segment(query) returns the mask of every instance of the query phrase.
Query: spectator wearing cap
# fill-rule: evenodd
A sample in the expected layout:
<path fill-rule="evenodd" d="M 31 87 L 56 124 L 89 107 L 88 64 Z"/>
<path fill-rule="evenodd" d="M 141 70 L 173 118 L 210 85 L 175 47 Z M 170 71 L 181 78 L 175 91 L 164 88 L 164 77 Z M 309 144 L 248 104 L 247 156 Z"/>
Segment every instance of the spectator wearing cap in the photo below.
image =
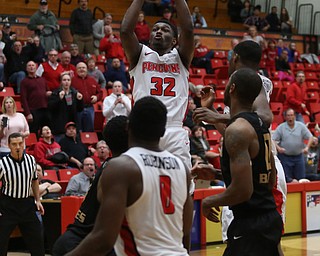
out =
<path fill-rule="evenodd" d="M 93 28 L 94 46 L 94 53 L 95 55 L 99 55 L 100 53 L 99 49 L 100 45 L 100 40 L 105 36 L 104 27 L 107 25 L 111 25 L 112 23 L 112 16 L 110 13 L 106 13 L 104 18 L 100 20 L 100 19 L 93 24 Z"/>
<path fill-rule="evenodd" d="M 77 44 L 79 48 L 79 53 L 82 54 L 94 54 L 93 35 L 93 27 L 92 29 L 93 21 L 93 15 L 90 9 L 88 9 L 88 0 L 78 0 L 79 8 L 74 9 L 71 15 L 70 21 L 69 25 L 70 31 L 73 37 L 73 42 Z"/>
<path fill-rule="evenodd" d="M 11 25 L 10 23 L 4 23 L 3 26 L 2 31 L 3 37 L 2 41 L 6 44 L 7 44 L 8 49 L 10 49 L 11 48 L 13 44 L 16 39 L 16 37 L 14 36 L 12 36 Z"/>
<path fill-rule="evenodd" d="M 40 36 L 41 45 L 44 47 L 46 52 L 48 52 L 52 49 L 61 50 L 62 46 L 59 34 L 60 27 L 58 23 L 57 19 L 52 11 L 48 10 L 48 4 L 47 0 L 40 0 L 39 5 L 40 3 L 39 10 L 34 13 L 31 17 L 29 22 L 27 26 L 28 29 L 35 32 L 35 34 Z"/>
<path fill-rule="evenodd" d="M 81 171 L 80 173 L 75 175 L 70 179 L 66 189 L 65 195 L 68 196 L 85 196 L 89 189 L 94 177 L 96 171 L 96 167 L 95 162 L 91 157 L 88 157 L 83 160 L 83 164 L 81 168 L 80 167 Z"/>
<path fill-rule="evenodd" d="M 79 126 L 79 130 L 85 132 L 90 132 L 94 131 L 94 111 L 93 104 L 94 104 L 102 99 L 102 91 L 99 85 L 94 78 L 88 75 L 87 66 L 85 63 L 81 62 L 76 65 L 76 75 L 72 79 L 71 86 L 80 92 L 83 96 L 83 101 L 84 107 L 82 111 L 77 113 L 77 121 Z"/>
<path fill-rule="evenodd" d="M 77 136 L 77 131 L 76 124 L 73 122 L 68 122 L 65 126 L 65 135 L 59 142 L 62 151 L 66 153 L 70 158 L 69 159 L 69 166 L 81 169 L 82 165 L 82 161 L 88 156 L 88 150 L 86 146 L 82 143 L 78 135 Z"/>
<path fill-rule="evenodd" d="M 67 72 L 63 72 L 60 77 L 60 87 L 53 91 L 51 95 L 48 100 L 48 107 L 50 114 L 51 118 L 53 121 L 51 126 L 52 132 L 55 136 L 55 140 L 59 142 L 65 132 L 64 128 L 66 123 L 71 122 L 77 122 L 77 113 L 83 110 L 83 98 L 82 94 L 78 92 L 75 88 L 71 87 L 71 75 Z"/>

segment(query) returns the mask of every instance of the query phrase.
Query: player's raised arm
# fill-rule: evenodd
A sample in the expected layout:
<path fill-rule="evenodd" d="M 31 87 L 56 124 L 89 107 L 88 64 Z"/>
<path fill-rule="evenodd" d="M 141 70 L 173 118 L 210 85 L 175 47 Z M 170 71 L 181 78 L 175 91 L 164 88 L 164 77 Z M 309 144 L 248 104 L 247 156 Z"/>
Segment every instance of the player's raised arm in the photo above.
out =
<path fill-rule="evenodd" d="M 186 1 L 184 0 L 176 0 L 175 2 L 176 4 L 176 8 L 178 17 L 179 25 L 181 29 L 179 38 L 178 40 L 179 48 L 178 50 L 183 63 L 188 70 L 193 57 L 194 48 L 193 31 L 193 26 L 190 12 Z"/>
<path fill-rule="evenodd" d="M 123 18 L 120 29 L 120 35 L 122 43 L 122 45 L 125 51 L 126 56 L 130 64 L 131 69 L 132 68 L 137 64 L 139 57 L 140 52 L 142 48 L 142 45 L 140 45 L 138 40 L 134 32 L 134 28 L 135 28 L 138 17 L 139 12 L 141 9 L 144 2 L 144 0 L 133 0 L 130 6 L 127 10 Z"/>

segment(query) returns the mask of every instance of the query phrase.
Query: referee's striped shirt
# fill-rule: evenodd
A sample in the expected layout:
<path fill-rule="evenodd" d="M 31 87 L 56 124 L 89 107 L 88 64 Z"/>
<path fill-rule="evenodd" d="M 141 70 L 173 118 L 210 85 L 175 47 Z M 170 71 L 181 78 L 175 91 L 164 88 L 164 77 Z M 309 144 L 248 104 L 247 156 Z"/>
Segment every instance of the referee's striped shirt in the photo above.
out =
<path fill-rule="evenodd" d="M 30 196 L 32 181 L 37 179 L 36 164 L 35 158 L 32 156 L 27 154 L 23 154 L 22 159 L 19 161 L 15 160 L 10 154 L 0 159 L 0 180 L 2 180 L 2 186 L 1 190 L 2 194 L 14 198 L 26 198 Z"/>

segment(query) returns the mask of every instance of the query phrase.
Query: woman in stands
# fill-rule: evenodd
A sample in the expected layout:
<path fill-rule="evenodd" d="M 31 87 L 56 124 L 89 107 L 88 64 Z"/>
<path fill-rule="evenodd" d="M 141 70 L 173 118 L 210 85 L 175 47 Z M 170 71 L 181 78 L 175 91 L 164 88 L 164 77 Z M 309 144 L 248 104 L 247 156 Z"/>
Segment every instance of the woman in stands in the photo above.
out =
<path fill-rule="evenodd" d="M 8 138 L 10 134 L 18 132 L 22 134 L 23 137 L 27 137 L 29 134 L 29 127 L 26 119 L 24 115 L 21 113 L 16 112 L 16 105 L 15 101 L 12 97 L 8 96 L 6 97 L 5 97 L 2 103 L 2 113 L 4 113 L 0 115 L 0 136 L 1 142 L 0 153 L 0 157 L 2 157 L 10 153 L 10 149 L 8 147 Z"/>
<path fill-rule="evenodd" d="M 281 32 L 286 33 L 292 33 L 292 20 L 288 13 L 287 9 L 282 7 L 280 16 L 281 28 Z"/>

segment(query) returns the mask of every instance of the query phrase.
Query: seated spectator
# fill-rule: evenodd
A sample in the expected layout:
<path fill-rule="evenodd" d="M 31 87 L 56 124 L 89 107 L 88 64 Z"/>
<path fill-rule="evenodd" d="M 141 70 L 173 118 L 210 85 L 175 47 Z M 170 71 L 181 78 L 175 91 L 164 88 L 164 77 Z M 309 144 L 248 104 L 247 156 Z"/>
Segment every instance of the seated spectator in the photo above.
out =
<path fill-rule="evenodd" d="M 170 23 L 175 26 L 176 26 L 176 22 L 174 20 L 172 16 L 172 10 L 168 8 L 165 8 L 163 11 L 162 16 L 161 20 L 162 19 Z"/>
<path fill-rule="evenodd" d="M 79 49 L 78 45 L 73 43 L 73 44 L 70 45 L 70 49 L 71 57 L 70 63 L 75 66 L 80 62 L 85 62 L 84 58 L 79 53 Z"/>
<path fill-rule="evenodd" d="M 4 113 L 0 115 L 0 123 L 1 121 L 0 130 L 0 140 L 1 138 L 0 157 L 7 156 L 10 152 L 8 145 L 8 138 L 10 134 L 18 132 L 21 133 L 24 138 L 30 134 L 28 125 L 27 121 L 25 117 L 22 113 L 16 112 L 16 105 L 15 100 L 10 96 L 8 96 L 3 99 L 2 104 L 2 113 Z"/>
<path fill-rule="evenodd" d="M 81 167 L 81 171 L 80 173 L 73 176 L 71 178 L 68 183 L 65 194 L 67 196 L 85 196 L 89 189 L 92 182 L 93 181 L 96 170 L 95 164 L 94 160 L 90 157 L 86 157 L 83 161 L 83 163 Z"/>
<path fill-rule="evenodd" d="M 76 88 L 71 87 L 71 75 L 67 72 L 63 72 L 61 75 L 61 84 L 59 88 L 53 91 L 51 96 L 49 97 L 48 104 L 48 108 L 51 115 L 52 121 L 52 130 L 56 140 L 58 143 L 63 136 L 65 130 L 65 125 L 70 122 L 74 122 L 77 123 L 77 113 L 83 111 L 83 95 L 75 89 Z"/>
<path fill-rule="evenodd" d="M 277 52 L 275 42 L 274 40 L 270 40 L 269 39 L 267 48 L 263 51 L 263 55 L 265 56 L 266 66 L 266 67 L 268 70 L 269 71 L 275 71 L 275 65 L 277 56 Z"/>
<path fill-rule="evenodd" d="M 12 49 L 8 49 L 9 45 L 7 43 L 6 45 L 4 53 L 7 59 L 6 68 L 8 76 L 8 80 L 10 83 L 15 85 L 15 89 L 16 93 L 20 94 L 20 85 L 21 81 L 25 78 L 26 64 L 31 58 L 30 54 L 26 54 L 27 48 L 22 48 L 22 43 L 19 41 L 15 41 Z"/>
<path fill-rule="evenodd" d="M 44 47 L 41 45 L 39 36 L 35 35 L 31 38 L 33 39 L 34 47 L 34 55 L 33 60 L 38 64 L 42 63 L 46 61 L 46 53 Z"/>
<path fill-rule="evenodd" d="M 206 28 L 207 26 L 206 20 L 205 19 L 201 13 L 200 14 L 200 10 L 198 6 L 194 6 L 193 8 L 192 19 L 193 24 L 195 28 Z"/>
<path fill-rule="evenodd" d="M 198 35 L 194 36 L 194 44 L 195 46 L 194 51 L 194 55 L 192 61 L 192 65 L 195 67 L 201 68 L 205 68 L 207 74 L 212 74 L 213 72 L 211 63 L 211 59 L 213 59 L 214 55 L 214 54 L 213 50 L 209 50 L 208 47 L 202 44 L 200 36 L 196 36 Z"/>
<path fill-rule="evenodd" d="M 239 43 L 239 40 L 237 38 L 233 38 L 231 41 L 231 50 L 228 51 L 228 55 L 227 58 L 229 62 L 230 62 L 230 61 L 232 57 L 234 47 Z"/>
<path fill-rule="evenodd" d="M 111 67 L 107 69 L 104 73 L 105 78 L 107 87 L 112 87 L 114 82 L 117 81 L 121 81 L 121 82 L 123 86 L 123 91 L 126 92 L 127 92 L 130 87 L 128 81 L 129 81 L 128 74 L 123 70 L 121 66 L 121 61 L 117 58 L 115 58 L 112 60 Z"/>
<path fill-rule="evenodd" d="M 193 160 L 199 160 L 199 157 L 204 163 L 208 163 L 210 159 L 214 158 L 219 157 L 219 154 L 214 153 L 210 151 L 210 146 L 208 142 L 204 136 L 203 137 L 204 128 L 197 125 L 193 127 L 192 131 L 192 135 L 190 138 L 190 153 L 192 157 L 193 163 L 194 165 L 195 161 Z"/>
<path fill-rule="evenodd" d="M 106 81 L 104 76 L 102 72 L 97 68 L 95 64 L 96 64 L 95 60 L 93 58 L 89 58 L 88 60 L 87 58 L 88 74 L 89 76 L 93 77 L 100 86 L 102 88 L 106 88 Z"/>
<path fill-rule="evenodd" d="M 193 97 L 194 103 L 196 106 L 196 108 L 200 108 L 201 106 L 201 91 L 204 87 L 204 85 L 203 85 L 197 84 L 199 85 L 195 85 L 194 88 L 194 93 Z M 190 82 L 189 84 L 189 89 L 190 87 Z"/>
<path fill-rule="evenodd" d="M 272 136 L 272 139 L 276 142 L 276 146 L 279 158 L 283 166 L 286 178 L 286 183 L 295 182 L 306 177 L 304 158 L 303 154 L 307 153 L 313 140 L 312 134 L 304 124 L 300 122 L 296 122 L 295 117 L 295 113 L 293 109 L 287 109 L 285 117 L 286 121 L 278 126 Z M 304 143 L 304 140 L 308 140 L 308 144 L 307 147 Z"/>
<path fill-rule="evenodd" d="M 240 12 L 243 7 L 243 4 L 241 0 L 229 0 L 228 3 L 228 15 L 230 16 L 231 20 L 231 22 L 241 22 Z"/>
<path fill-rule="evenodd" d="M 289 45 L 288 57 L 288 61 L 289 63 L 293 63 L 302 62 L 302 60 L 299 52 L 296 48 L 296 43 L 292 42 Z"/>
<path fill-rule="evenodd" d="M 76 67 L 72 64 L 71 63 L 71 53 L 68 51 L 63 51 L 61 55 L 60 65 L 61 65 L 65 73 L 66 71 L 70 73 L 71 78 L 75 76 L 74 75 L 76 71 Z"/>
<path fill-rule="evenodd" d="M 268 30 L 270 26 L 267 21 L 266 19 L 260 17 L 261 6 L 260 5 L 256 5 L 258 6 L 255 6 L 253 11 L 253 15 L 247 18 L 243 24 L 245 28 L 249 29 L 250 26 L 256 26 L 257 30 L 260 31 L 266 31 Z"/>
<path fill-rule="evenodd" d="M 69 161 L 69 165 L 72 167 L 78 168 L 80 169 L 82 165 L 82 161 L 88 156 L 88 150 L 86 146 L 82 143 L 79 137 L 77 134 L 76 124 L 73 122 L 68 122 L 65 126 L 65 135 L 59 142 L 62 151 L 63 151 L 70 157 Z"/>
<path fill-rule="evenodd" d="M 103 115 L 107 118 L 107 122 L 113 118 L 113 117 L 122 115 L 125 116 L 129 116 L 129 115 L 131 111 L 131 102 L 129 98 L 125 95 L 122 92 L 122 83 L 119 81 L 114 81 L 112 89 L 112 93 L 104 99 L 103 104 Z"/>
<path fill-rule="evenodd" d="M 6 61 L 6 57 L 3 52 L 3 51 L 5 47 L 5 44 L 2 39 L 3 35 L 1 29 L 0 31 L 0 87 L 4 87 L 5 77 L 4 70 L 4 66 L 7 60 Z"/>
<path fill-rule="evenodd" d="M 65 168 L 67 167 L 67 163 L 69 159 L 68 155 L 64 153 L 62 153 L 61 148 L 61 146 L 56 142 L 55 142 L 51 132 L 51 129 L 47 126 L 43 126 L 40 132 L 41 137 L 40 137 L 38 142 L 35 144 L 34 151 L 34 156 L 36 160 L 36 161 L 42 168 L 47 169 L 54 169 Z"/>
<path fill-rule="evenodd" d="M 94 50 L 95 50 L 94 54 L 97 56 L 100 54 L 99 49 L 101 39 L 105 36 L 104 31 L 104 26 L 107 25 L 112 25 L 112 20 L 113 18 L 111 14 L 110 13 L 106 13 L 103 19 L 100 20 L 100 19 L 95 22 L 92 27 L 93 28 L 94 46 Z"/>
<path fill-rule="evenodd" d="M 244 1 L 243 6 L 245 6 L 241 9 L 240 16 L 243 23 L 248 17 L 252 16 L 253 12 L 251 4 L 249 0 L 245 0 L 247 1 Z"/>
<path fill-rule="evenodd" d="M 7 45 L 8 49 L 12 49 L 11 48 L 16 40 L 16 33 L 15 33 L 11 30 L 11 26 L 10 23 L 6 22 L 7 23 L 4 23 L 2 28 L 3 38 L 3 42 Z"/>
<path fill-rule="evenodd" d="M 262 36 L 258 35 L 257 29 L 256 26 L 250 26 L 248 30 L 248 35 L 246 35 L 243 37 L 243 41 L 249 40 L 254 41 L 260 45 L 261 46 L 262 46 L 264 42 L 264 38 Z"/>
<path fill-rule="evenodd" d="M 54 90 L 58 88 L 59 88 L 60 82 L 60 76 L 61 74 L 64 70 L 62 66 L 58 63 L 58 52 L 54 49 L 53 49 L 49 51 L 48 56 L 48 61 L 41 64 L 39 66 L 36 72 L 36 75 L 40 77 L 44 77 L 47 83 L 49 90 L 53 91 Z"/>
<path fill-rule="evenodd" d="M 320 173 L 318 173 L 319 157 L 320 151 L 319 138 L 315 137 L 314 136 L 312 142 L 308 150 L 308 151 L 305 155 L 305 161 L 306 175 L 306 179 L 310 180 L 311 181 L 316 181 L 320 180 Z"/>
<path fill-rule="evenodd" d="M 286 8 L 282 8 L 281 10 L 280 19 L 281 32 L 286 33 L 292 34 L 292 29 L 293 25 L 292 18 L 290 17 Z"/>
<path fill-rule="evenodd" d="M 292 73 L 291 68 L 288 61 L 288 52 L 287 50 L 283 50 L 279 58 L 277 59 L 276 60 L 276 70 L 278 71 L 279 75 L 278 74 L 280 81 L 288 81 L 293 82 L 294 80 L 293 74 Z"/>
<path fill-rule="evenodd" d="M 104 140 L 101 140 L 96 144 L 96 148 L 94 149 L 90 149 L 93 154 L 92 158 L 93 158 L 97 166 L 97 168 L 100 168 L 103 164 L 111 155 L 111 154 L 110 150 L 108 146 Z"/>
<path fill-rule="evenodd" d="M 39 184 L 39 193 L 41 198 L 42 196 L 42 199 L 54 199 L 59 197 L 60 196 L 59 192 L 60 192 L 62 188 L 61 187 L 59 184 L 51 180 L 45 179 L 44 180 L 43 175 L 44 177 L 42 168 L 38 163 L 36 167 Z M 31 189 L 31 195 L 33 195 L 33 191 Z"/>
<path fill-rule="evenodd" d="M 280 39 L 282 38 L 278 39 L 277 44 L 277 48 L 276 46 L 277 50 L 277 54 L 279 58 L 280 57 L 283 50 L 285 50 L 289 52 L 289 50 L 282 39 Z"/>
<path fill-rule="evenodd" d="M 193 121 L 193 112 L 196 108 L 196 106 L 192 97 L 190 95 L 188 98 L 188 106 L 186 116 L 183 122 L 183 126 L 188 127 L 190 131 L 190 135 L 191 135 L 191 131 L 195 125 L 195 123 Z"/>
<path fill-rule="evenodd" d="M 140 43 L 141 43 L 148 46 L 149 44 L 150 33 L 150 29 L 148 24 L 145 20 L 144 12 L 142 11 L 139 12 L 138 20 L 135 27 L 134 31 Z"/>
<path fill-rule="evenodd" d="M 277 13 L 277 7 L 275 6 L 274 5 L 271 9 L 271 13 L 268 14 L 265 19 L 266 19 L 270 26 L 270 29 L 269 27 L 268 31 L 273 32 L 279 32 L 280 30 L 280 20 Z"/>

